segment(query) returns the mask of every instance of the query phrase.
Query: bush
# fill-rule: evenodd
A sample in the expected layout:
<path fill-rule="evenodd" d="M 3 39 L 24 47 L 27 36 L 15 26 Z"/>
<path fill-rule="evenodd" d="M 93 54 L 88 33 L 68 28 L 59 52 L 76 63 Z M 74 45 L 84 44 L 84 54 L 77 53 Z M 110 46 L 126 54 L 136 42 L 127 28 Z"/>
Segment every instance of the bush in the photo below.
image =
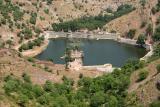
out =
<path fill-rule="evenodd" d="M 18 8 L 17 10 L 13 12 L 14 20 L 17 21 L 21 20 L 24 14 L 25 13 L 21 12 Z"/>
<path fill-rule="evenodd" d="M 29 41 L 28 43 L 21 45 L 21 47 L 19 49 L 20 52 L 23 52 L 21 51 L 26 50 L 33 49 L 33 47 L 38 46 L 39 46 L 43 43 L 44 39 L 43 35 L 42 37 L 40 37 L 36 39 L 32 40 L 34 41 Z"/>
<path fill-rule="evenodd" d="M 134 37 L 136 33 L 136 29 L 130 29 L 127 35 L 127 37 L 132 39 Z"/>
<path fill-rule="evenodd" d="M 160 91 L 160 79 L 158 82 L 157 80 L 156 86 L 159 91 Z"/>
<path fill-rule="evenodd" d="M 18 97 L 18 103 L 17 101 L 18 105 L 20 105 L 21 107 L 25 107 L 27 102 L 29 102 L 29 98 L 25 95 L 24 94 L 20 94 Z"/>
<path fill-rule="evenodd" d="M 140 0 L 140 4 L 144 7 L 146 3 L 146 0 Z"/>
<path fill-rule="evenodd" d="M 142 46 L 146 43 L 145 42 L 146 37 L 142 34 L 140 35 L 139 36 L 136 43 Z"/>
<path fill-rule="evenodd" d="M 47 14 L 49 14 L 49 9 L 44 9 L 44 12 Z"/>
<path fill-rule="evenodd" d="M 151 103 L 149 107 L 160 107 L 160 101 L 155 101 Z"/>
<path fill-rule="evenodd" d="M 145 27 L 147 23 L 143 21 L 141 24 L 141 28 L 144 28 Z"/>
<path fill-rule="evenodd" d="M 29 56 L 27 60 L 30 62 L 35 62 L 34 58 L 30 57 Z"/>
<path fill-rule="evenodd" d="M 149 74 L 148 71 L 144 70 L 142 70 L 141 72 L 140 70 L 138 77 L 139 75 L 138 81 L 141 81 L 147 78 L 148 74 Z"/>
<path fill-rule="evenodd" d="M 155 7 L 154 6 L 151 10 L 152 14 L 156 14 L 157 11 Z"/>
<path fill-rule="evenodd" d="M 24 34 L 24 38 L 27 39 L 31 38 L 32 36 L 32 30 L 28 28 L 26 28 L 22 30 L 21 33 Z"/>
<path fill-rule="evenodd" d="M 156 45 L 158 46 L 155 46 L 153 51 L 154 51 L 153 57 L 155 57 L 159 58 L 160 56 L 160 44 Z"/>
<path fill-rule="evenodd" d="M 160 41 L 160 26 L 158 26 L 155 31 L 155 32 L 153 36 L 153 40 L 156 41 Z"/>
<path fill-rule="evenodd" d="M 91 107 L 98 107 L 100 105 L 104 104 L 105 100 L 105 94 L 101 92 L 97 92 L 99 93 L 95 93 L 91 98 Z"/>
<path fill-rule="evenodd" d="M 36 23 L 37 14 L 35 13 L 31 13 L 30 22 L 30 23 L 35 25 Z"/>
<path fill-rule="evenodd" d="M 80 80 L 82 77 L 83 79 L 83 74 L 81 72 L 79 75 Z"/>
<path fill-rule="evenodd" d="M 53 4 L 52 3 L 52 1 L 54 0 L 45 0 L 47 1 L 47 5 Z"/>
<path fill-rule="evenodd" d="M 31 81 L 30 76 L 25 73 L 24 72 L 22 76 L 24 81 L 30 83 L 31 83 Z"/>
<path fill-rule="evenodd" d="M 156 67 L 158 73 L 160 73 L 160 65 L 159 63 Z"/>
<path fill-rule="evenodd" d="M 153 33 L 153 28 L 152 24 L 149 24 L 146 30 L 146 33 L 150 35 L 154 34 Z"/>
<path fill-rule="evenodd" d="M 158 17 L 156 23 L 157 25 L 160 24 L 160 17 Z"/>

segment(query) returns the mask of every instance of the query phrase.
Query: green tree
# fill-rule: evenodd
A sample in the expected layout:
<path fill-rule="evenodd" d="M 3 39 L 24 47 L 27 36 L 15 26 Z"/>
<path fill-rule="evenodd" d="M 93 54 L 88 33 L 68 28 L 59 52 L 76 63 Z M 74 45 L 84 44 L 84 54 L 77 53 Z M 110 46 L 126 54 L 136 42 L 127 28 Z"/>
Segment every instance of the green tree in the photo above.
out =
<path fill-rule="evenodd" d="M 22 12 L 18 9 L 17 9 L 13 12 L 14 20 L 16 21 L 20 21 L 22 18 L 24 14 L 23 12 Z"/>
<path fill-rule="evenodd" d="M 55 103 L 54 107 L 67 107 L 69 103 L 66 97 L 62 96 L 60 96 L 56 98 L 56 105 Z"/>
<path fill-rule="evenodd" d="M 141 70 L 138 75 L 139 76 L 138 81 L 141 81 L 147 78 L 148 74 L 149 74 L 148 71 L 144 70 Z"/>
<path fill-rule="evenodd" d="M 45 88 L 43 89 L 47 92 L 51 92 L 54 88 L 53 82 L 52 84 L 51 81 L 46 81 L 46 82 L 43 87 Z"/>
<path fill-rule="evenodd" d="M 110 101 L 106 102 L 108 103 L 104 105 L 107 107 L 118 107 L 118 101 L 116 97 L 114 96 L 110 96 L 108 100 Z"/>
<path fill-rule="evenodd" d="M 136 43 L 140 45 L 141 46 L 142 46 L 146 43 L 145 42 L 146 37 L 142 34 L 140 35 L 139 36 Z"/>
<path fill-rule="evenodd" d="M 94 94 L 91 98 L 91 102 L 90 106 L 93 107 L 99 107 L 103 104 L 105 103 L 105 94 L 102 92 L 98 92 Z"/>
<path fill-rule="evenodd" d="M 32 88 L 33 93 L 34 91 L 35 97 L 39 97 L 39 96 L 43 95 L 44 91 L 41 86 L 38 85 L 34 85 Z"/>
<path fill-rule="evenodd" d="M 5 91 L 8 95 L 9 94 L 12 92 L 16 91 L 18 86 L 19 86 L 19 82 L 17 80 L 9 79 L 4 86 Z"/>
<path fill-rule="evenodd" d="M 23 94 L 20 94 L 18 97 L 18 102 L 17 102 L 21 107 L 25 107 L 26 105 L 29 101 L 28 97 Z"/>

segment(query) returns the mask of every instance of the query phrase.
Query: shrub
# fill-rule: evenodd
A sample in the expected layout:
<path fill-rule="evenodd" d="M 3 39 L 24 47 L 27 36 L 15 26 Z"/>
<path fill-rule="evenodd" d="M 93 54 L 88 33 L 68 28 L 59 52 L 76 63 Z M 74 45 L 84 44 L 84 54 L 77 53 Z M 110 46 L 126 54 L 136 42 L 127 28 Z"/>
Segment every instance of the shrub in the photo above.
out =
<path fill-rule="evenodd" d="M 33 49 L 33 47 L 38 46 L 39 46 L 43 43 L 44 39 L 43 35 L 42 37 L 37 37 L 39 38 L 32 40 L 34 41 L 29 41 L 28 43 L 24 44 L 21 45 L 19 49 L 20 52 L 23 52 L 21 51 L 26 50 Z"/>
<path fill-rule="evenodd" d="M 18 105 L 20 105 L 21 107 L 25 107 L 26 103 L 30 100 L 29 99 L 26 95 L 22 94 L 21 93 L 18 97 L 18 103 L 17 101 Z"/>
<path fill-rule="evenodd" d="M 44 9 L 44 12 L 47 14 L 49 14 L 49 9 Z"/>
<path fill-rule="evenodd" d="M 30 57 L 27 59 L 29 62 L 35 62 L 34 58 Z"/>
<path fill-rule="evenodd" d="M 142 46 L 146 43 L 145 42 L 146 37 L 142 34 L 140 35 L 139 36 L 136 43 Z"/>
<path fill-rule="evenodd" d="M 30 22 L 30 23 L 35 25 L 36 23 L 37 14 L 35 13 L 31 13 Z"/>
<path fill-rule="evenodd" d="M 141 24 L 141 28 L 144 28 L 145 27 L 147 23 L 143 21 Z"/>
<path fill-rule="evenodd" d="M 160 101 L 155 101 L 151 103 L 149 107 L 160 107 Z"/>
<path fill-rule="evenodd" d="M 44 90 L 48 92 L 51 92 L 54 88 L 54 86 L 52 82 L 50 81 L 46 81 L 46 83 L 44 85 Z"/>
<path fill-rule="evenodd" d="M 24 14 L 25 13 L 21 12 L 18 8 L 17 10 L 13 12 L 14 19 L 15 21 L 20 20 L 21 20 Z"/>
<path fill-rule="evenodd" d="M 156 86 L 159 91 L 160 91 L 160 79 L 158 82 L 157 80 Z"/>
<path fill-rule="evenodd" d="M 91 107 L 98 107 L 100 105 L 104 104 L 105 100 L 105 94 L 101 92 L 97 92 L 99 93 L 95 93 L 91 98 Z"/>
<path fill-rule="evenodd" d="M 47 5 L 53 4 L 52 3 L 52 1 L 54 0 L 45 0 L 47 1 Z"/>
<path fill-rule="evenodd" d="M 158 26 L 155 31 L 155 32 L 153 36 L 153 40 L 156 41 L 160 41 L 160 26 Z"/>
<path fill-rule="evenodd" d="M 141 81 L 147 78 L 148 74 L 149 74 L 148 71 L 144 70 L 142 70 L 140 71 L 138 77 L 139 75 L 138 81 Z"/>
<path fill-rule="evenodd" d="M 127 35 L 127 37 L 132 39 L 134 37 L 136 33 L 136 29 L 130 29 Z"/>
<path fill-rule="evenodd" d="M 30 83 L 31 83 L 31 81 L 30 76 L 25 73 L 23 73 L 22 76 L 24 81 Z"/>
<path fill-rule="evenodd" d="M 156 67 L 158 73 L 160 73 L 160 65 L 159 63 Z"/>
<path fill-rule="evenodd" d="M 113 13 L 113 10 L 111 8 L 107 8 L 106 11 L 106 12 L 111 13 Z"/>
<path fill-rule="evenodd" d="M 81 72 L 79 75 L 80 80 L 82 77 L 83 79 L 83 74 Z"/>
<path fill-rule="evenodd" d="M 8 78 L 8 81 L 7 79 L 5 86 L 4 84 L 4 89 L 6 94 L 10 95 L 10 93 L 16 91 L 19 85 L 19 82 L 16 80 L 12 78 Z"/>
<path fill-rule="evenodd" d="M 159 43 L 156 47 L 155 45 L 153 52 L 154 50 L 154 52 L 153 56 L 159 58 L 160 56 L 160 45 Z"/>
<path fill-rule="evenodd" d="M 146 0 L 140 0 L 140 4 L 144 7 L 146 3 Z"/>
<path fill-rule="evenodd" d="M 20 53 L 21 52 L 24 50 L 28 50 L 29 49 L 27 45 L 26 44 L 22 44 L 20 48 L 19 49 Z"/>
<path fill-rule="evenodd" d="M 153 28 L 152 24 L 149 24 L 146 30 L 146 33 L 150 35 L 154 34 L 153 33 Z"/>
<path fill-rule="evenodd" d="M 22 30 L 21 33 L 24 34 L 24 38 L 27 39 L 31 38 L 32 36 L 32 30 L 28 28 L 26 28 Z"/>
<path fill-rule="evenodd" d="M 156 23 L 157 25 L 160 24 L 160 17 L 158 17 Z"/>
<path fill-rule="evenodd" d="M 153 14 L 156 14 L 157 11 L 155 7 L 154 6 L 151 10 Z"/>

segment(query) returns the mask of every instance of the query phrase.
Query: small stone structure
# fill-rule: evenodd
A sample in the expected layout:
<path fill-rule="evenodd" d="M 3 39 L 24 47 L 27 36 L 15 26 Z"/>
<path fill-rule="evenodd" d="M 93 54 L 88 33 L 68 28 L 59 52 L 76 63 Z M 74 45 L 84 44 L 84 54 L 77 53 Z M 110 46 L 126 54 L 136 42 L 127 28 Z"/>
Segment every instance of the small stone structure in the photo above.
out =
<path fill-rule="evenodd" d="M 70 56 L 72 60 L 73 61 L 67 62 L 67 68 L 72 71 L 77 71 L 81 69 L 83 65 L 83 52 L 81 51 L 75 50 L 71 50 L 71 54 L 70 52 L 71 55 Z"/>

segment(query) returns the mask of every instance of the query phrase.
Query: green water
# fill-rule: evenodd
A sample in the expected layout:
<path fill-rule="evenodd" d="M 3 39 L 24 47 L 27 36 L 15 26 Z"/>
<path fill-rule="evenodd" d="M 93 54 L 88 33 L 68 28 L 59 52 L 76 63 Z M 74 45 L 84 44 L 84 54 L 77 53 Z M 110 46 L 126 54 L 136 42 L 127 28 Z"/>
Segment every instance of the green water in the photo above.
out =
<path fill-rule="evenodd" d="M 99 65 L 103 64 L 110 63 L 114 66 L 119 67 L 123 65 L 128 59 L 133 58 L 139 58 L 143 57 L 146 53 L 146 52 L 144 49 L 129 45 L 125 44 L 122 44 L 115 41 L 109 40 L 82 40 L 82 45 L 83 43 L 82 49 L 84 53 L 84 57 L 83 62 L 84 60 L 84 65 Z M 59 58 L 63 56 L 65 51 L 66 45 L 66 40 L 64 39 L 58 39 L 54 40 L 50 40 L 50 42 L 46 50 L 37 56 L 35 57 L 41 60 L 45 60 L 52 59 L 54 63 L 60 64 L 64 64 L 65 63 L 63 59 Z"/>

